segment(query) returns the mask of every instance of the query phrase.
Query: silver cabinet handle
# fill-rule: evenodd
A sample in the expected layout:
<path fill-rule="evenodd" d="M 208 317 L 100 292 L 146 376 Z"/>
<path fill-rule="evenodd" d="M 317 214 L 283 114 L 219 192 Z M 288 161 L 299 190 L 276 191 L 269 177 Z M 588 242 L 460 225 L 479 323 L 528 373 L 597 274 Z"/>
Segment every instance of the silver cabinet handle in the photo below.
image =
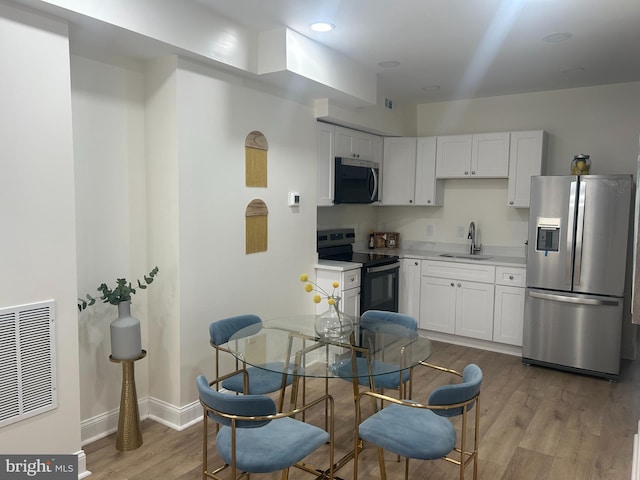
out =
<path fill-rule="evenodd" d="M 451 287 L 453 287 L 455 286 L 454 282 L 451 282 L 450 286 L 451 284 Z"/>
<path fill-rule="evenodd" d="M 461 283 L 458 283 L 457 286 L 460 287 L 462 286 Z"/>
<path fill-rule="evenodd" d="M 473 176 L 474 175 L 476 174 L 476 171 L 473 171 L 471 172 Z"/>
<path fill-rule="evenodd" d="M 467 175 L 470 173 L 468 171 L 464 171 L 464 174 Z"/>
<path fill-rule="evenodd" d="M 510 280 L 513 280 L 514 278 L 513 274 L 512 276 L 511 274 L 509 277 Z"/>

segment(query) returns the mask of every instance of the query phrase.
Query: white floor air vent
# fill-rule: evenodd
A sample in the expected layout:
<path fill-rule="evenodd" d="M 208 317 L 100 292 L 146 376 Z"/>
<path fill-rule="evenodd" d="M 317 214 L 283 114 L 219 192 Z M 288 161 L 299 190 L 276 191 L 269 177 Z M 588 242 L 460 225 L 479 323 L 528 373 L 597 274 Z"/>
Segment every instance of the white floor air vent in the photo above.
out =
<path fill-rule="evenodd" d="M 56 385 L 55 350 L 54 300 L 45 302 L 0 309 L 0 427 L 10 424 L 55 408 L 57 404 Z"/>

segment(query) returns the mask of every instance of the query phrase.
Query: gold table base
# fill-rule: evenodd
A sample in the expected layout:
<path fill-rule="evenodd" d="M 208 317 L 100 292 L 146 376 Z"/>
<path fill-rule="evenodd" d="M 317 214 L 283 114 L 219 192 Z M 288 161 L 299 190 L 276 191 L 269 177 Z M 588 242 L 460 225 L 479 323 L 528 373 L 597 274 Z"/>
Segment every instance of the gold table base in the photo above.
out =
<path fill-rule="evenodd" d="M 120 451 L 127 451 L 134 450 L 141 446 L 143 441 L 135 382 L 134 371 L 134 362 L 145 357 L 147 353 L 145 349 L 141 353 L 138 357 L 131 359 L 114 359 L 111 355 L 109 358 L 113 363 L 122 363 L 122 383 L 121 396 L 116 444 L 116 449 Z"/>

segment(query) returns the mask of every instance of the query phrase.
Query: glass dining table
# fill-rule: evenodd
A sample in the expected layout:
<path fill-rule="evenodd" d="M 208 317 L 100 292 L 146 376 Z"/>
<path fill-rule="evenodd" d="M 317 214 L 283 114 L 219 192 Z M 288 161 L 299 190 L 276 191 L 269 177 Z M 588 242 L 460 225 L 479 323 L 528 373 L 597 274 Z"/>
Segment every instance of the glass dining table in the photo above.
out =
<path fill-rule="evenodd" d="M 339 338 L 322 338 L 316 334 L 314 327 L 316 315 L 297 315 L 266 320 L 260 325 L 253 325 L 237 332 L 230 339 L 226 346 L 235 357 L 249 365 L 283 375 L 282 393 L 286 385 L 286 373 L 292 375 L 291 408 L 296 408 L 300 379 L 309 377 L 326 379 L 339 378 L 352 381 L 355 399 L 359 391 L 358 384 L 364 384 L 375 390 L 376 377 L 382 375 L 399 374 L 428 359 L 431 353 L 431 341 L 417 331 L 390 322 L 354 319 L 354 328 L 350 335 Z M 281 394 L 279 408 L 282 409 L 284 396 Z M 355 368 L 364 364 L 369 368 Z M 357 361 L 359 356 L 366 361 Z"/>
<path fill-rule="evenodd" d="M 405 370 L 409 370 L 411 379 L 411 369 L 431 356 L 431 341 L 417 331 L 389 322 L 355 318 L 353 332 L 340 338 L 322 338 L 315 332 L 314 325 L 317 315 L 298 315 L 271 319 L 238 331 L 233 335 L 225 346 L 236 358 L 248 365 L 283 375 L 278 405 L 279 412 L 283 410 L 288 375 L 292 376 L 291 381 L 290 412 L 297 407 L 299 390 L 302 390 L 302 404 L 305 404 L 305 378 L 324 378 L 326 393 L 330 379 L 335 378 L 351 381 L 353 388 L 353 399 L 357 399 L 361 384 L 375 391 L 376 377 L 397 374 L 399 382 Z M 334 470 L 338 470 L 354 458 L 354 449 L 350 448 L 334 465 Z M 318 478 L 326 478 L 327 469 L 320 471 Z M 403 397 L 410 398 L 410 392 Z M 325 429 L 327 420 L 325 411 Z"/>

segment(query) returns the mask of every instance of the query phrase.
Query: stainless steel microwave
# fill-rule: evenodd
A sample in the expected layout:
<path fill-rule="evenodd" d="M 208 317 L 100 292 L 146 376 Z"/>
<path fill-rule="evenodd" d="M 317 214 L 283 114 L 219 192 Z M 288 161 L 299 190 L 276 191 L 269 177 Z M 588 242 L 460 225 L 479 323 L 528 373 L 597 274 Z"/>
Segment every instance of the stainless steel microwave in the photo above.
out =
<path fill-rule="evenodd" d="M 379 174 L 379 164 L 376 162 L 364 160 L 341 157 L 335 157 L 335 166 L 334 203 L 338 204 L 342 203 L 361 204 L 373 203 L 378 201 Z"/>

